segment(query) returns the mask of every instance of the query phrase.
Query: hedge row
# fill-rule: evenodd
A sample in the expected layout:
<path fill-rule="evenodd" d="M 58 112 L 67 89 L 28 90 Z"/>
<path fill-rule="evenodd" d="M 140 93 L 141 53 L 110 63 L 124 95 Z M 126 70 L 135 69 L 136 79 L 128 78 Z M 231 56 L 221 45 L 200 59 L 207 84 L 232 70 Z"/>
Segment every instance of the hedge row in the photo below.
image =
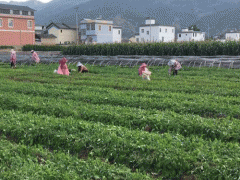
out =
<path fill-rule="evenodd" d="M 56 45 L 52 46 L 27 45 L 22 48 L 23 51 L 29 51 L 33 49 L 37 51 L 62 51 L 64 55 L 101 55 L 105 56 L 126 55 L 139 55 L 168 56 L 166 55 L 173 56 L 205 56 L 228 55 L 233 55 L 235 56 L 240 55 L 240 42 L 231 41 L 223 42 L 209 41 L 211 42 L 198 42 L 170 43 L 133 43 L 129 44 L 125 43 L 117 44 L 107 44 L 85 45 L 85 44 L 77 46 L 73 46 L 65 47 Z"/>
<path fill-rule="evenodd" d="M 57 45 L 47 45 L 49 46 L 43 45 L 25 45 L 22 47 L 22 51 L 29 51 L 33 50 L 38 51 L 63 51 L 66 47 L 61 46 Z"/>
<path fill-rule="evenodd" d="M 15 47 L 11 46 L 0 46 L 0 49 L 13 49 Z"/>

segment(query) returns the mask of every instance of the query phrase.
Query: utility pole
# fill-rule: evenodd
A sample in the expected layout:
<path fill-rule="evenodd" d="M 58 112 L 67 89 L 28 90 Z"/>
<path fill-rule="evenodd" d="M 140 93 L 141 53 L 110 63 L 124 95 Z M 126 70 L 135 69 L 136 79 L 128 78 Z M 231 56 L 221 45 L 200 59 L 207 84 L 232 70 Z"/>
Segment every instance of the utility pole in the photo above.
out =
<path fill-rule="evenodd" d="M 151 16 L 150 18 L 150 44 L 151 42 Z"/>
<path fill-rule="evenodd" d="M 79 7 L 77 7 L 73 9 L 76 9 L 76 28 L 77 32 L 76 39 L 76 44 L 78 45 L 79 40 L 78 35 L 78 18 L 77 11 Z"/>

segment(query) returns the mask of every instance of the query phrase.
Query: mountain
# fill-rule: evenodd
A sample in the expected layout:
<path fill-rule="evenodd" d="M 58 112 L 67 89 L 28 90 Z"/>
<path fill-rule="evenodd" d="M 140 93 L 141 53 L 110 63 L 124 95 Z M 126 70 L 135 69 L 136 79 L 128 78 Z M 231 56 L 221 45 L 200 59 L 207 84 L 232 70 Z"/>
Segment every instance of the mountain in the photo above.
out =
<path fill-rule="evenodd" d="M 76 11 L 74 8 L 79 7 L 78 12 L 78 17 L 79 21 L 84 18 L 88 18 L 95 19 L 101 15 L 103 19 L 112 20 L 119 25 L 123 25 L 123 36 L 128 37 L 138 31 L 138 26 L 144 23 L 146 17 L 150 17 L 156 19 L 156 23 L 167 25 L 176 25 L 176 33 L 180 31 L 181 28 L 188 27 L 191 25 L 196 25 L 202 31 L 209 32 L 210 36 L 220 33 L 228 28 L 239 28 L 240 5 L 238 0 L 159 0 L 153 0 L 149 1 L 139 0 L 123 0 L 119 1 L 115 0 L 53 0 L 48 3 L 42 3 L 36 0 L 31 0 L 27 2 L 16 3 L 14 4 L 25 5 L 37 10 L 35 13 L 35 17 L 36 23 L 46 25 L 50 23 L 51 21 L 59 23 L 63 22 L 71 24 L 76 24 Z"/>

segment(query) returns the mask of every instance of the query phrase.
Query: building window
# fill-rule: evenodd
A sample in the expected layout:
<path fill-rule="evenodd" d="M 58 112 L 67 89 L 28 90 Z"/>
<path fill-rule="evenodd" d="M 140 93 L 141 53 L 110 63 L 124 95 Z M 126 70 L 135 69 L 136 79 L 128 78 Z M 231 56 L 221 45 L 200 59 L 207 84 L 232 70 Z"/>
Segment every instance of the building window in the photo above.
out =
<path fill-rule="evenodd" d="M 118 30 L 118 34 L 120 34 L 120 30 Z"/>
<path fill-rule="evenodd" d="M 197 33 L 195 33 L 195 37 L 197 37 Z"/>
<path fill-rule="evenodd" d="M 144 29 L 141 29 L 141 33 L 144 33 Z"/>
<path fill-rule="evenodd" d="M 10 14 L 10 9 L 0 9 L 0 13 L 5 14 Z"/>
<path fill-rule="evenodd" d="M 13 19 L 8 19 L 8 27 L 13 27 Z"/>
<path fill-rule="evenodd" d="M 27 26 L 28 28 L 32 28 L 32 21 L 30 20 L 27 21 Z"/>
<path fill-rule="evenodd" d="M 136 38 L 136 42 L 139 42 L 139 38 Z"/>
<path fill-rule="evenodd" d="M 18 15 L 20 15 L 20 10 L 13 10 L 13 14 Z"/>
<path fill-rule="evenodd" d="M 187 34 L 186 35 L 187 37 Z"/>
<path fill-rule="evenodd" d="M 144 42 L 144 38 L 141 38 L 141 42 Z"/>
<path fill-rule="evenodd" d="M 167 29 L 165 29 L 165 33 L 167 33 Z"/>
<path fill-rule="evenodd" d="M 28 11 L 22 11 L 22 15 L 28 15 Z"/>
<path fill-rule="evenodd" d="M 194 38 L 194 34 L 193 32 L 193 36 Z"/>
<path fill-rule="evenodd" d="M 161 29 L 160 27 L 160 31 L 161 33 Z"/>
<path fill-rule="evenodd" d="M 147 31 L 148 36 L 149 35 L 149 31 Z"/>
<path fill-rule="evenodd" d="M 32 10 L 31 12 L 31 16 L 34 16 L 34 12 Z"/>
<path fill-rule="evenodd" d="M 109 31 L 111 31 L 111 26 L 109 26 Z"/>
<path fill-rule="evenodd" d="M 3 22 L 1 18 L 0 21 L 0 27 L 4 26 L 2 25 L 3 23 L 1 22 Z"/>
<path fill-rule="evenodd" d="M 87 30 L 90 30 L 90 24 L 87 24 Z"/>
<path fill-rule="evenodd" d="M 62 30 L 59 31 L 62 33 Z"/>
<path fill-rule="evenodd" d="M 95 23 L 92 23 L 91 26 L 91 30 L 95 30 Z"/>
<path fill-rule="evenodd" d="M 81 32 L 82 30 L 81 34 L 83 35 L 86 35 L 86 29 L 82 29 Z"/>
<path fill-rule="evenodd" d="M 99 25 L 99 31 L 101 31 L 101 25 Z"/>
<path fill-rule="evenodd" d="M 181 34 L 179 34 L 179 37 L 181 37 Z"/>

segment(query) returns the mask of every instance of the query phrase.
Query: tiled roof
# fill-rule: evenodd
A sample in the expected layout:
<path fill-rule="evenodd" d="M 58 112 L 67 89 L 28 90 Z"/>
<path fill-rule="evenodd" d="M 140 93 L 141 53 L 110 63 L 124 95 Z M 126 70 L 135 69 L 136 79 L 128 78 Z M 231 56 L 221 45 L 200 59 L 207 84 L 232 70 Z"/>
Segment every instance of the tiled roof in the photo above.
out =
<path fill-rule="evenodd" d="M 148 24 L 143 24 L 138 27 L 140 27 L 153 26 L 163 26 L 172 27 L 176 27 L 174 26 L 167 25 L 155 24 L 150 24 L 152 25 Z"/>
<path fill-rule="evenodd" d="M 26 6 L 11 5 L 7 4 L 0 4 L 0 9 L 7 9 L 16 10 L 31 11 L 37 11 L 33 9 Z"/>
<path fill-rule="evenodd" d="M 240 33 L 239 29 L 238 31 L 234 30 L 235 31 L 228 31 L 225 33 Z"/>
<path fill-rule="evenodd" d="M 43 34 L 42 33 L 41 38 L 57 38 L 55 35 L 51 34 Z"/>
<path fill-rule="evenodd" d="M 71 25 L 63 23 L 50 23 L 46 28 L 48 29 L 53 26 L 57 27 L 59 29 L 76 29 L 76 25 Z"/>

